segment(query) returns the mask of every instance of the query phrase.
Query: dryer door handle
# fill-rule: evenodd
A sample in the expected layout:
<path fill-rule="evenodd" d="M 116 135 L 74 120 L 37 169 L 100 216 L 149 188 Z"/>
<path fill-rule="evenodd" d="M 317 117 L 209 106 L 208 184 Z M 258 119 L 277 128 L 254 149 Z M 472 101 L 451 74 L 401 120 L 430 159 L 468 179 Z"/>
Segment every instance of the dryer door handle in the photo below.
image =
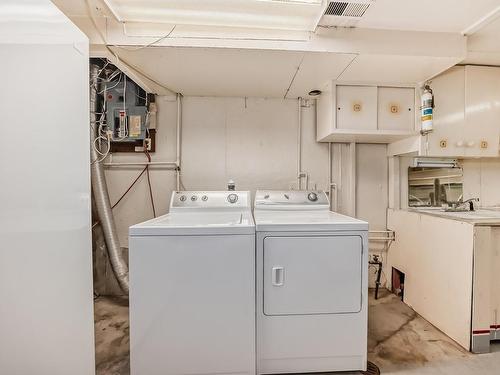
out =
<path fill-rule="evenodd" d="M 284 267 L 280 266 L 277 266 L 272 268 L 272 285 L 278 287 L 283 286 L 284 284 Z"/>

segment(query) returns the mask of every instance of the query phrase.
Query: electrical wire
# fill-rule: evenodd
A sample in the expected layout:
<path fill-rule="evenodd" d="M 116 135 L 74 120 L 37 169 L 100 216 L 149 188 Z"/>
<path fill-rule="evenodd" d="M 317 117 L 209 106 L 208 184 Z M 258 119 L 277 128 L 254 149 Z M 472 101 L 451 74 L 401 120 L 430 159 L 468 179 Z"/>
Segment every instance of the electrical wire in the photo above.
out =
<path fill-rule="evenodd" d="M 99 92 L 98 93 L 98 94 L 102 94 L 116 87 L 120 84 L 123 74 L 123 73 L 120 72 L 118 82 L 114 85 L 115 86 L 107 87 L 103 90 Z"/>
<path fill-rule="evenodd" d="M 156 212 L 153 195 L 151 182 L 150 177 L 149 169 L 149 165 L 148 163 L 146 166 L 146 172 L 148 185 L 149 189 L 151 203 L 152 207 L 153 215 L 156 219 Z M 151 157 L 147 149 L 147 147 L 148 146 L 144 145 L 144 151 L 148 159 L 149 164 L 151 162 Z"/>
<path fill-rule="evenodd" d="M 129 192 L 138 181 L 141 177 L 146 171 L 148 169 L 148 165 L 146 165 L 146 166 L 140 173 L 136 178 L 121 196 L 117 201 L 111 208 L 114 209 L 122 200 Z"/>
<path fill-rule="evenodd" d="M 176 92 L 172 90 L 146 73 L 128 63 L 119 57 L 117 53 L 111 49 L 103 33 L 99 27 L 93 11 L 89 0 L 85 0 L 86 10 L 91 20 L 93 25 L 103 42 L 106 49 L 111 55 L 115 57 L 116 61 L 115 65 L 121 63 L 129 69 L 138 73 L 156 85 L 170 92 Z"/>
<path fill-rule="evenodd" d="M 167 38 L 172 34 L 175 29 L 177 25 L 174 25 L 172 29 L 165 35 L 161 37 L 146 45 L 134 48 L 124 47 L 125 46 L 114 45 L 114 47 L 122 49 L 128 51 L 132 51 L 132 52 L 144 49 L 152 46 L 158 43 Z M 123 24 L 123 28 L 125 28 L 125 23 L 121 23 Z M 126 34 L 125 30 L 123 34 Z"/>

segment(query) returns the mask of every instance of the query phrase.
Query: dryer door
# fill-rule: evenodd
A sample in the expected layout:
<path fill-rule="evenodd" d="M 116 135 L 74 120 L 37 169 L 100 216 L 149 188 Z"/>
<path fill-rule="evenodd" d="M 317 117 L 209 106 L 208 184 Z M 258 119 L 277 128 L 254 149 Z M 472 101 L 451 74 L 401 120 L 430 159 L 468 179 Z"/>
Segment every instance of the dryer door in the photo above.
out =
<path fill-rule="evenodd" d="M 317 314 L 353 313 L 361 311 L 362 291 L 362 254 L 363 248 L 361 236 L 338 235 L 337 236 L 285 237 L 265 237 L 264 242 L 264 315 L 294 315 Z"/>

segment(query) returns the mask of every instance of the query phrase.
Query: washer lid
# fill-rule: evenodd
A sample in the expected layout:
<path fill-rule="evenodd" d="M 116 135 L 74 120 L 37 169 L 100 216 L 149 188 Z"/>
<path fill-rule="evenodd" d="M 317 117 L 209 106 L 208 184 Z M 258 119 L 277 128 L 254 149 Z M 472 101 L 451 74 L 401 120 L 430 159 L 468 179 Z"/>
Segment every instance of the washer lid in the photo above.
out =
<path fill-rule="evenodd" d="M 262 210 L 255 210 L 254 213 L 257 231 L 352 231 L 363 231 L 368 230 L 368 223 L 354 218 L 329 211 L 321 211 L 316 210 L 310 211 L 284 211 Z"/>
<path fill-rule="evenodd" d="M 129 236 L 136 236 L 181 235 L 214 235 L 237 234 L 255 234 L 255 225 L 250 211 L 236 212 L 227 211 L 217 212 L 201 212 L 175 212 L 138 224 L 134 225 L 129 228 Z"/>

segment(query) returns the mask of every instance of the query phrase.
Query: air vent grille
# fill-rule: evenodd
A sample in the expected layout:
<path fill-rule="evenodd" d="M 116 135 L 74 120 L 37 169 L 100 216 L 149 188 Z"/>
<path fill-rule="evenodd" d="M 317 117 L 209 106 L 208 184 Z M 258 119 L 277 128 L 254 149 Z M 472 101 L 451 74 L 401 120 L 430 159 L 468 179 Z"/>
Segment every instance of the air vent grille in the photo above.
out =
<path fill-rule="evenodd" d="M 332 16 L 357 17 L 358 18 L 363 16 L 370 5 L 369 3 L 359 3 L 339 2 L 333 1 L 335 2 L 330 2 L 325 12 L 325 15 Z"/>
<path fill-rule="evenodd" d="M 330 2 L 325 12 L 325 15 L 341 16 L 344 12 L 348 5 L 348 3 L 346 2 Z"/>

